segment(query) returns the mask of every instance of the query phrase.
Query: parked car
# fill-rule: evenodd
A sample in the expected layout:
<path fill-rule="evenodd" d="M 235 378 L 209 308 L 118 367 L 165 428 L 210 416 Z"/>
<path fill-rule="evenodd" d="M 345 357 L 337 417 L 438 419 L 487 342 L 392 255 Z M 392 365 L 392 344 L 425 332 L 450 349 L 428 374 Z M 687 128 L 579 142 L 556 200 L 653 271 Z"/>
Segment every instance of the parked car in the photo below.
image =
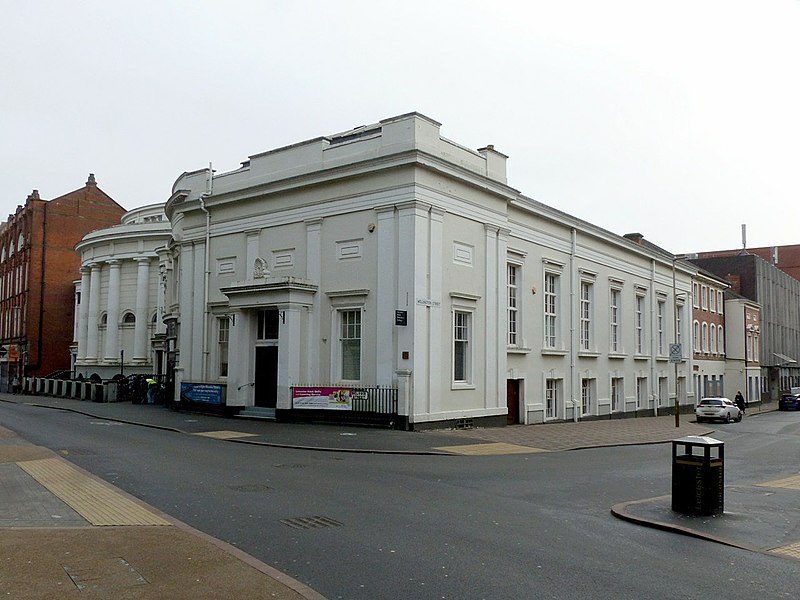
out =
<path fill-rule="evenodd" d="M 779 400 L 778 406 L 778 410 L 800 410 L 800 394 L 783 394 Z"/>
<path fill-rule="evenodd" d="M 709 398 L 702 398 L 696 407 L 696 419 L 698 423 L 706 421 L 720 420 L 729 423 L 734 420 L 738 422 L 742 420 L 743 413 L 730 399 L 721 397 L 713 397 Z"/>

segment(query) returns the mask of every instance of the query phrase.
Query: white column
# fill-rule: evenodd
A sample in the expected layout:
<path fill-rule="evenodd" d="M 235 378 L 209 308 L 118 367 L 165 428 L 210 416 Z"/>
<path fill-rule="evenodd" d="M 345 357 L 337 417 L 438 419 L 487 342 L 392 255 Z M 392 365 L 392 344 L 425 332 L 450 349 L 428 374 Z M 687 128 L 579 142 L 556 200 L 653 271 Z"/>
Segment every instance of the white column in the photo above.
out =
<path fill-rule="evenodd" d="M 99 354 L 99 332 L 98 328 L 99 324 L 100 283 L 101 275 L 101 265 L 97 263 L 90 264 L 90 275 L 87 322 L 87 332 L 86 359 L 93 361 L 97 361 Z"/>
<path fill-rule="evenodd" d="M 441 335 L 443 318 L 449 319 L 449 311 L 444 314 L 444 300 L 442 296 L 443 260 L 443 222 L 445 211 L 438 208 L 432 207 L 428 216 L 429 222 L 420 231 L 428 231 L 429 238 L 427 242 L 428 249 L 427 256 L 428 290 L 427 294 L 429 299 L 440 304 L 427 308 L 429 320 L 427 349 L 429 358 L 428 363 L 428 374 L 429 412 L 436 413 L 442 411 L 444 394 L 442 373 L 449 373 L 449 346 L 443 345 Z"/>
<path fill-rule="evenodd" d="M 147 349 L 149 319 L 148 314 L 149 280 L 150 258 L 137 258 L 136 261 L 138 263 L 135 314 L 134 346 L 133 353 L 133 361 L 148 362 L 148 347 Z"/>
<path fill-rule="evenodd" d="M 78 350 L 78 360 L 83 360 L 87 357 L 89 303 L 90 285 L 90 276 L 91 270 L 87 267 L 81 267 L 81 300 L 78 313 L 78 330 L 77 334 Z"/>
<path fill-rule="evenodd" d="M 166 249 L 157 249 L 159 262 L 158 267 L 157 296 L 156 302 L 157 306 L 155 332 L 161 334 L 166 333 L 166 326 L 162 320 L 166 312 L 167 268 L 167 262 L 168 258 L 166 253 Z"/>
<path fill-rule="evenodd" d="M 203 368 L 207 363 L 205 354 L 208 350 L 206 346 L 208 341 L 204 333 L 209 325 L 206 321 L 205 288 L 205 242 L 194 244 L 194 271 L 192 277 L 184 282 L 193 288 L 193 319 L 188 325 L 192 327 L 192 333 L 194 344 L 192 351 L 192 359 L 190 376 L 195 381 L 205 381 L 208 375 Z"/>
<path fill-rule="evenodd" d="M 305 379 L 310 383 L 320 383 L 320 340 L 323 336 L 321 330 L 321 300 L 319 292 L 313 296 L 313 303 L 309 308 L 309 322 L 308 326 L 306 355 L 307 357 Z M 322 219 L 306 220 L 306 278 L 317 286 L 321 286 L 321 273 L 323 257 L 321 247 L 321 235 Z"/>
<path fill-rule="evenodd" d="M 302 325 L 301 320 L 303 312 L 299 306 L 279 306 L 279 312 L 281 316 L 279 331 L 277 408 L 287 409 L 291 408 L 290 387 L 300 382 L 300 371 L 302 344 L 301 337 Z"/>
<path fill-rule="evenodd" d="M 194 354 L 202 351 L 194 346 L 193 327 L 192 323 L 194 318 L 193 294 L 194 286 L 194 252 L 191 244 L 185 244 L 181 246 L 179 260 L 179 272 L 177 276 L 179 280 L 179 313 L 180 323 L 178 345 L 179 353 L 179 362 L 182 372 L 182 377 L 188 381 L 193 381 L 192 362 Z"/>
<path fill-rule="evenodd" d="M 252 380 L 248 379 L 248 365 L 252 358 L 252 345 L 247 343 L 244 333 L 247 329 L 246 313 L 237 309 L 232 309 L 229 319 L 228 357 L 227 393 L 226 404 L 230 406 L 247 406 L 248 394 L 252 395 L 252 386 L 248 385 Z"/>
<path fill-rule="evenodd" d="M 395 339 L 394 311 L 398 309 L 408 311 L 406 306 L 398 306 L 396 302 L 397 262 L 396 227 L 394 206 L 377 208 L 377 284 L 376 335 L 375 339 L 376 349 L 376 384 L 384 386 L 392 386 L 394 377 L 396 356 Z"/>
<path fill-rule="evenodd" d="M 107 321 L 105 345 L 105 361 L 113 361 L 119 359 L 119 331 L 120 309 L 120 274 L 121 266 L 119 260 L 112 260 L 108 262 L 110 264 L 107 309 Z"/>

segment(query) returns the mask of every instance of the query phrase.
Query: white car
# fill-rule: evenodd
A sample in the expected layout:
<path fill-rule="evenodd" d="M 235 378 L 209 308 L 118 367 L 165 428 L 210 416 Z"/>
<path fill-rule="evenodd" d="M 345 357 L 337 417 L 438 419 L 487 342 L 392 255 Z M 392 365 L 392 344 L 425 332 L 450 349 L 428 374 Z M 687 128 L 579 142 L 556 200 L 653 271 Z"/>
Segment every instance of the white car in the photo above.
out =
<path fill-rule="evenodd" d="M 706 421 L 721 420 L 727 423 L 734 421 L 741 422 L 743 413 L 730 399 L 722 397 L 710 397 L 701 399 L 696 408 L 696 421 L 699 423 Z"/>

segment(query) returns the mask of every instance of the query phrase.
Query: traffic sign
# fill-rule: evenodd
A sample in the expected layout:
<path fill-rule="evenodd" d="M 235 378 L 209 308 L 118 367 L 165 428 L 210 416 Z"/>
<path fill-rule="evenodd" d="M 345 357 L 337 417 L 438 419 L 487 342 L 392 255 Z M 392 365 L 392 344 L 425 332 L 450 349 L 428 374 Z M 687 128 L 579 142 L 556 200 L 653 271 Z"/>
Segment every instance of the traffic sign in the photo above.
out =
<path fill-rule="evenodd" d="M 677 364 L 682 362 L 682 344 L 670 344 L 669 355 L 669 362 L 672 363 Z"/>

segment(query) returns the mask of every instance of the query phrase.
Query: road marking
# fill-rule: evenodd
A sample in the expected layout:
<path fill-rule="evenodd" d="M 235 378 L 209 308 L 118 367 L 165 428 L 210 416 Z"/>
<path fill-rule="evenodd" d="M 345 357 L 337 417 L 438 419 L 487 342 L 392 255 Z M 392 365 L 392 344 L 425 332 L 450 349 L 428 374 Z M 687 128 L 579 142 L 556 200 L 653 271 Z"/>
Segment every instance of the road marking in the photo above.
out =
<path fill-rule="evenodd" d="M 116 491 L 110 486 L 83 473 L 59 457 L 46 459 L 17 462 L 18 466 L 88 521 L 91 525 L 102 526 L 171 525 L 171 523 L 125 496 Z"/>
<path fill-rule="evenodd" d="M 770 553 L 789 557 L 791 558 L 800 559 L 800 543 L 798 543 L 789 545 L 776 548 L 769 550 Z"/>
<path fill-rule="evenodd" d="M 435 448 L 437 450 L 462 455 L 501 455 L 550 452 L 547 450 L 533 447 L 504 443 L 485 443 L 479 444 L 453 446 L 447 446 Z"/>
<path fill-rule="evenodd" d="M 800 490 L 800 475 L 792 476 L 792 477 L 755 484 L 760 487 L 770 487 Z"/>
<path fill-rule="evenodd" d="M 248 437 L 257 437 L 258 434 L 254 434 L 232 431 L 227 431 L 223 430 L 221 431 L 215 431 L 194 433 L 194 435 L 202 436 L 211 438 L 224 440 L 227 439 L 232 439 Z"/>

